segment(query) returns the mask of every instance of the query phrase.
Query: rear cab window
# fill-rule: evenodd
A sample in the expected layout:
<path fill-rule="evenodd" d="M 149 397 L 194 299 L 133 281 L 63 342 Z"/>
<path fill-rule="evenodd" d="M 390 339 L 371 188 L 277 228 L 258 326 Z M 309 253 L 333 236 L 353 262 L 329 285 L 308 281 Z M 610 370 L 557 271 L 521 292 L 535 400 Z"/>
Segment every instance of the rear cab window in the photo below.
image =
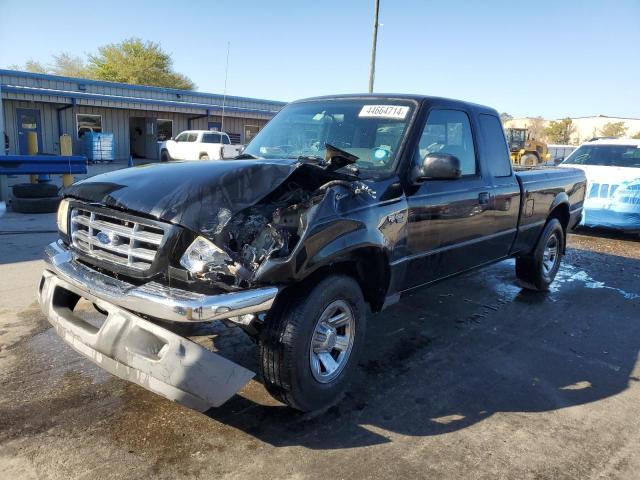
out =
<path fill-rule="evenodd" d="M 498 117 L 488 114 L 480 114 L 479 119 L 480 133 L 482 136 L 482 158 L 491 176 L 496 177 L 506 177 L 511 176 L 512 172 L 511 160 L 507 146 L 502 125 Z"/>
<path fill-rule="evenodd" d="M 202 137 L 202 143 L 212 143 L 214 144 L 221 143 L 220 137 L 221 137 L 219 133 L 204 133 Z"/>

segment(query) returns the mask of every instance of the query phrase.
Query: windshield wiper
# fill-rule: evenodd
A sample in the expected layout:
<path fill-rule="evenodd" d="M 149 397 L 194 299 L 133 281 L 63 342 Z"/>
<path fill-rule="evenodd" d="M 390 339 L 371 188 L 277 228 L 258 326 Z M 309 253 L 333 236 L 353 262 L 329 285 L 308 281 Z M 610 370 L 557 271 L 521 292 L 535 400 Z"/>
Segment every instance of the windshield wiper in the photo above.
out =
<path fill-rule="evenodd" d="M 260 159 L 263 157 L 259 157 L 255 155 L 248 153 L 242 153 L 233 158 L 236 159 Z"/>

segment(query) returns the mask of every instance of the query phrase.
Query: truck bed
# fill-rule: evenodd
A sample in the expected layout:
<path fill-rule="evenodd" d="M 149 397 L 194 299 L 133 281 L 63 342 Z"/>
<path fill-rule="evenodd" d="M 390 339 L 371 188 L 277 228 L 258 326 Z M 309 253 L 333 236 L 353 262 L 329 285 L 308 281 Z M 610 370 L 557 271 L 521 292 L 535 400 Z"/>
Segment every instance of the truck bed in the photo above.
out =
<path fill-rule="evenodd" d="M 578 223 L 586 188 L 586 178 L 583 171 L 576 169 L 542 166 L 532 168 L 516 169 L 515 174 L 521 189 L 521 203 L 518 233 L 513 249 L 513 253 L 527 249 L 534 245 L 551 211 L 564 200 L 568 200 L 569 206 L 568 211 L 562 213 L 568 217 L 564 219 L 570 229 Z"/>

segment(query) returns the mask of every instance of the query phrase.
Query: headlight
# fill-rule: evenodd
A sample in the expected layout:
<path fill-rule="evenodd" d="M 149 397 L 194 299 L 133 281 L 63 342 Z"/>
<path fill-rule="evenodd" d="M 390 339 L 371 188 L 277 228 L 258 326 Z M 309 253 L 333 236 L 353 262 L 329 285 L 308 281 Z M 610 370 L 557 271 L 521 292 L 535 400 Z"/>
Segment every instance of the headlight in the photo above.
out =
<path fill-rule="evenodd" d="M 185 251 L 180 260 L 180 264 L 192 273 L 198 273 L 203 271 L 206 265 L 210 264 L 221 265 L 232 261 L 229 255 L 210 241 L 199 235 Z"/>
<path fill-rule="evenodd" d="M 60 203 L 57 212 L 57 224 L 58 230 L 62 233 L 66 235 L 68 234 L 68 214 L 69 202 L 67 199 L 63 199 Z"/>

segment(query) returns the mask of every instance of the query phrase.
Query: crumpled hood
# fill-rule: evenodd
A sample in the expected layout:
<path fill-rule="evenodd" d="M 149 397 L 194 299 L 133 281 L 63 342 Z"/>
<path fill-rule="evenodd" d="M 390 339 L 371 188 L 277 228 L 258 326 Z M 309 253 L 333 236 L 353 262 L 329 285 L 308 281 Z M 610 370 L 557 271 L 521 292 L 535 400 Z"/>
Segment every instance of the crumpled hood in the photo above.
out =
<path fill-rule="evenodd" d="M 209 230 L 216 221 L 220 210 L 227 209 L 232 215 L 257 203 L 284 182 L 302 164 L 294 160 L 235 160 L 231 161 L 203 161 L 155 164 L 123 169 L 95 176 L 76 183 L 64 191 L 66 196 L 123 210 L 149 215 L 157 219 L 181 225 L 197 232 Z"/>

